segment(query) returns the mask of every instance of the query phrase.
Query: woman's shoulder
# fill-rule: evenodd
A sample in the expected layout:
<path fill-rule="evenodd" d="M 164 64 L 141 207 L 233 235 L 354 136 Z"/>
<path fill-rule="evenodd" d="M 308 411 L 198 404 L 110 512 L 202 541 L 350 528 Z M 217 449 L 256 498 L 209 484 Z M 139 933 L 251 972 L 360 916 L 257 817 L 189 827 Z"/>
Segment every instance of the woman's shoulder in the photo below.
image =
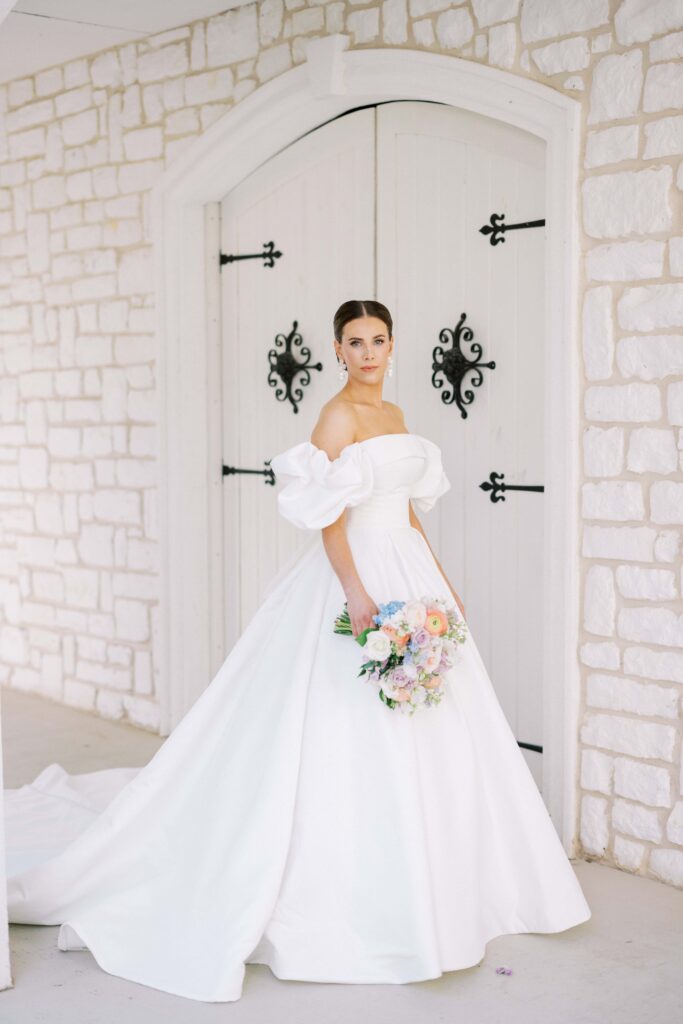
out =
<path fill-rule="evenodd" d="M 335 458 L 343 448 L 354 442 L 357 432 L 357 418 L 352 403 L 335 397 L 331 399 L 323 405 L 320 411 L 317 422 L 311 434 L 311 443 L 317 447 L 327 452 L 330 458 Z"/>
<path fill-rule="evenodd" d="M 363 404 L 334 396 L 321 407 L 318 419 L 311 436 L 311 443 L 327 452 L 330 458 L 336 458 L 339 453 L 360 437 L 383 432 L 388 433 L 407 431 L 403 410 L 395 403 L 384 400 L 382 404 L 383 409 L 389 421 L 381 425 L 375 421 L 371 424 L 367 422 L 367 408 L 365 420 Z"/>

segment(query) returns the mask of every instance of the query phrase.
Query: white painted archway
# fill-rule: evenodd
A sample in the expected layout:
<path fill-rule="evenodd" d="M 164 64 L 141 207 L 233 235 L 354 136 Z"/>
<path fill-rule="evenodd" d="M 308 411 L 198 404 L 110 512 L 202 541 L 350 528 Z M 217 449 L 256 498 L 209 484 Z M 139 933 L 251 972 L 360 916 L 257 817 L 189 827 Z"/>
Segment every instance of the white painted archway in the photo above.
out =
<path fill-rule="evenodd" d="M 162 577 L 160 693 L 163 735 L 167 735 L 187 709 L 183 682 L 198 674 L 208 683 L 223 661 L 221 533 L 223 480 L 221 475 L 220 334 L 217 317 L 218 259 L 218 202 L 227 192 L 272 155 L 331 118 L 361 105 L 390 100 L 433 100 L 499 119 L 536 135 L 546 141 L 546 295 L 546 371 L 544 419 L 547 435 L 544 480 L 547 626 L 544 655 L 544 797 L 568 855 L 574 854 L 579 679 L 578 650 L 578 446 L 579 342 L 577 332 L 578 217 L 577 202 L 579 104 L 548 87 L 501 70 L 451 56 L 401 49 L 346 50 L 346 36 L 333 35 L 309 42 L 307 62 L 263 85 L 220 119 L 170 166 L 151 193 L 158 319 L 160 459 L 160 530 Z"/>

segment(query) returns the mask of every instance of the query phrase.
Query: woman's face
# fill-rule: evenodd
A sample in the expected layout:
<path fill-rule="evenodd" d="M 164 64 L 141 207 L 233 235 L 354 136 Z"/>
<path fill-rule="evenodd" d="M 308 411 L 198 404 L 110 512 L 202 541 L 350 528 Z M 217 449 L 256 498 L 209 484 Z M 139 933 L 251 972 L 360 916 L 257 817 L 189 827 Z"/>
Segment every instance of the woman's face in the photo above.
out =
<path fill-rule="evenodd" d="M 379 317 L 365 316 L 347 322 L 343 330 L 341 343 L 336 343 L 337 357 L 346 363 L 350 377 L 363 381 L 381 381 L 387 368 L 387 361 L 393 346 L 393 337 L 389 336 L 386 325 Z"/>

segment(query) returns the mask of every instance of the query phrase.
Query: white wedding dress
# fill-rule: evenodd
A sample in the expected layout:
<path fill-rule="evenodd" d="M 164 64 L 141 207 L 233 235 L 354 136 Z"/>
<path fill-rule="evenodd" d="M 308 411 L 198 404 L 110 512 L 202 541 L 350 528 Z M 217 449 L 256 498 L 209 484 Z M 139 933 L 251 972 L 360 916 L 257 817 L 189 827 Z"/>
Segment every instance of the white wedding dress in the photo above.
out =
<path fill-rule="evenodd" d="M 471 633 L 459 651 L 441 703 L 407 716 L 387 707 L 366 677 L 357 677 L 364 653 L 352 638 L 332 631 L 346 597 L 326 555 L 319 530 L 347 510 L 347 536 L 363 586 L 377 604 L 430 594 L 453 597 L 421 533 L 409 524 L 409 500 L 423 513 L 449 488 L 438 445 L 416 434 L 384 434 L 348 445 L 335 460 L 307 440 L 273 457 L 279 512 L 293 524 L 315 531 L 310 542 L 273 581 L 264 600 L 209 685 L 146 766 L 70 775 L 53 763 L 30 784 L 5 793 L 10 922 L 61 926 L 56 939 L 61 950 L 89 949 L 101 968 L 111 974 L 198 1001 L 234 1001 L 241 997 L 246 963 L 266 963 L 279 979 L 347 983 L 402 983 L 429 979 L 479 963 L 491 938 L 510 933 L 559 932 L 590 919 L 590 910 L 526 762 L 502 711 Z"/>

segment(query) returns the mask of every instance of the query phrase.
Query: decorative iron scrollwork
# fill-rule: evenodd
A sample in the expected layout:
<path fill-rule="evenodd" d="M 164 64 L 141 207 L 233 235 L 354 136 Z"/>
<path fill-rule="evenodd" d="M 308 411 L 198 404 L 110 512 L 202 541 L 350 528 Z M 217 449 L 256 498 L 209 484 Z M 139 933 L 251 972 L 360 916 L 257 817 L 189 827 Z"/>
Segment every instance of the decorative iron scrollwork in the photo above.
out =
<path fill-rule="evenodd" d="M 500 500 L 506 500 L 503 492 L 512 490 L 523 491 L 544 492 L 544 485 L 510 485 L 503 482 L 504 473 L 491 472 L 488 481 L 484 481 L 479 485 L 482 490 L 491 492 L 490 499 L 494 503 Z"/>
<path fill-rule="evenodd" d="M 271 241 L 264 244 L 264 248 L 262 252 L 258 253 L 242 254 L 231 254 L 219 253 L 221 269 L 225 264 L 241 260 L 254 259 L 263 259 L 265 267 L 273 267 L 275 259 L 282 257 L 282 251 L 274 251 L 274 242 Z"/>
<path fill-rule="evenodd" d="M 471 404 L 475 392 L 468 390 L 461 394 L 461 388 L 465 375 L 472 371 L 475 375 L 471 383 L 478 388 L 483 380 L 480 367 L 496 368 L 495 361 L 480 363 L 482 348 L 480 344 L 471 342 L 471 350 L 475 356 L 475 360 L 468 360 L 461 348 L 461 337 L 470 343 L 473 336 L 471 328 L 462 326 L 467 314 L 463 312 L 453 332 L 450 328 L 443 328 L 438 336 L 442 342 L 448 341 L 450 336 L 453 341 L 453 348 L 447 352 L 440 346 L 434 347 L 432 355 L 432 384 L 437 389 L 443 387 L 443 380 L 437 380 L 436 374 L 441 370 L 454 390 L 442 392 L 442 401 L 446 404 L 456 402 L 463 418 L 467 417 L 465 406 Z"/>
<path fill-rule="evenodd" d="M 302 346 L 302 337 L 297 331 L 298 321 L 294 319 L 292 331 L 285 337 L 281 334 L 276 335 L 275 344 L 280 346 L 285 345 L 284 351 L 278 353 L 275 349 L 271 349 L 268 354 L 270 369 L 268 376 L 268 382 L 271 387 L 277 387 L 276 375 L 280 378 L 285 385 L 285 390 L 278 388 L 275 393 L 278 400 L 288 400 L 293 404 L 295 414 L 299 411 L 297 401 L 301 401 L 303 394 L 302 387 L 298 387 L 293 395 L 292 390 L 292 384 L 297 374 L 303 374 L 302 386 L 310 384 L 310 370 L 322 370 L 322 363 L 313 364 L 309 362 L 311 354 L 309 349 L 305 346 L 301 348 L 301 354 L 307 362 L 297 362 L 292 352 L 292 345 Z"/>
<path fill-rule="evenodd" d="M 264 464 L 267 468 L 262 470 L 241 468 L 224 464 L 222 467 L 222 475 L 225 476 L 238 474 L 242 473 L 247 474 L 256 474 L 265 476 L 264 483 L 268 485 L 275 485 L 275 476 L 274 472 L 270 466 L 270 460 L 264 460 Z"/>
<path fill-rule="evenodd" d="M 490 217 L 490 223 L 483 226 L 478 230 L 484 235 L 490 235 L 490 244 L 495 245 L 501 242 L 505 242 L 504 234 L 508 231 L 537 227 L 545 225 L 546 221 L 543 219 L 507 225 L 503 223 L 505 213 L 499 215 L 494 213 Z"/>

